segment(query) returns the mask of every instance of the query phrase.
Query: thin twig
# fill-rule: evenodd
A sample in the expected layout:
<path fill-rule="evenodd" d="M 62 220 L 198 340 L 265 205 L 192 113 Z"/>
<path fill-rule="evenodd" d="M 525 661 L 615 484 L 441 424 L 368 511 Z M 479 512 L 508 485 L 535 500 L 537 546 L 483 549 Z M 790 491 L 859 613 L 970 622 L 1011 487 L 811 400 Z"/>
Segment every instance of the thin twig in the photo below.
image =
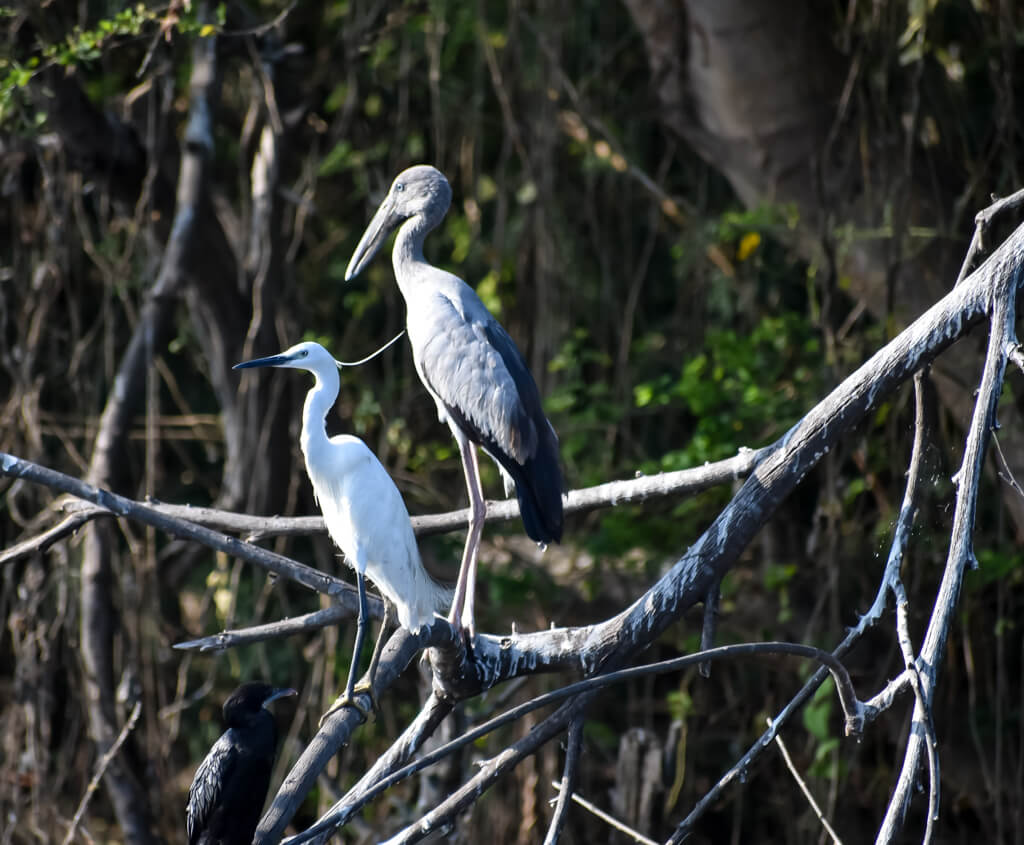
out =
<path fill-rule="evenodd" d="M 842 845 L 842 841 L 825 816 L 809 788 L 797 769 L 781 736 L 776 733 L 775 742 L 786 765 L 795 781 L 807 800 L 816 816 L 828 834 L 837 845 Z M 773 725 L 770 717 L 767 721 L 769 726 Z"/>
<path fill-rule="evenodd" d="M 995 449 L 995 454 L 1001 467 L 999 474 L 1000 478 L 1010 486 L 1016 492 L 1024 498 L 1024 489 L 1017 480 L 1010 467 L 1003 451 L 998 436 L 994 430 L 992 433 L 992 442 Z"/>
<path fill-rule="evenodd" d="M 543 845 L 557 845 L 566 820 L 569 803 L 568 798 L 574 793 L 577 777 L 578 763 L 581 752 L 584 717 L 581 712 L 570 723 L 568 732 L 565 763 L 561 782 L 553 785 L 559 790 L 559 794 L 549 827 Z"/>
<path fill-rule="evenodd" d="M 70 826 L 63 840 L 62 845 L 69 845 L 73 839 L 90 801 L 97 790 L 104 774 L 135 726 L 141 713 L 142 703 L 140 698 L 135 704 L 129 717 L 111 746 L 103 755 L 99 761 L 96 769 L 80 801 Z"/>
<path fill-rule="evenodd" d="M 650 839 L 601 809 L 591 802 L 574 793 L 568 796 L 575 802 L 612 827 L 642 845 L 659 845 L 655 841 Z M 563 784 L 558 782 L 552 782 L 552 786 L 559 791 L 559 803 L 567 793 Z"/>
<path fill-rule="evenodd" d="M 721 582 L 717 581 L 709 590 L 704 602 L 700 648 L 705 651 L 713 646 L 716 632 L 721 589 Z M 699 671 L 702 677 L 709 678 L 711 671 L 711 662 L 704 662 L 699 667 Z"/>
<path fill-rule="evenodd" d="M 345 607 L 338 605 L 332 605 L 326 608 L 296 617 L 236 630 L 226 630 L 214 635 L 174 644 L 173 648 L 184 651 L 195 650 L 202 652 L 219 651 L 234 647 L 288 637 L 297 634 L 328 627 L 351 617 L 351 612 Z"/>
<path fill-rule="evenodd" d="M 976 258 L 984 249 L 984 239 L 993 220 L 1004 211 L 1024 204 L 1024 188 L 1007 197 L 996 200 L 989 206 L 976 214 L 975 219 L 975 229 L 964 260 L 954 285 L 959 285 L 967 275 Z"/>

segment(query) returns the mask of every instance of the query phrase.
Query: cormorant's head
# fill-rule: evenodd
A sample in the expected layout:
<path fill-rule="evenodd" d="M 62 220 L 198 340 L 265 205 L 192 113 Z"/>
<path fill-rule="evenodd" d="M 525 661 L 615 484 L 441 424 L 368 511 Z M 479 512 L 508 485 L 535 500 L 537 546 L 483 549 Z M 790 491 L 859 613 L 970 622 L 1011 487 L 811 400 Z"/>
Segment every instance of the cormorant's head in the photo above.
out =
<path fill-rule="evenodd" d="M 224 722 L 227 727 L 239 727 L 249 723 L 265 708 L 272 702 L 280 698 L 298 694 L 292 688 L 277 688 L 262 682 L 247 682 L 236 689 L 225 702 L 223 708 Z"/>

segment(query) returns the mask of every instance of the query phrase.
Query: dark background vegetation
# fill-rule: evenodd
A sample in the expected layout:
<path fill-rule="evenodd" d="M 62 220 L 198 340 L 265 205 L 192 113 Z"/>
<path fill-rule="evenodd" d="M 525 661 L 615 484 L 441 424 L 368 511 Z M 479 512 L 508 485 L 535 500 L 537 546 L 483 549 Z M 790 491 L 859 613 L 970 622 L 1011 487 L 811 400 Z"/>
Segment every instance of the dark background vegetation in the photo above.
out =
<path fill-rule="evenodd" d="M 133 496 L 267 513 L 315 513 L 296 440 L 305 376 L 278 372 L 242 395 L 230 364 L 313 338 L 347 360 L 365 355 L 401 328 L 405 310 L 386 259 L 346 285 L 343 270 L 376 203 L 401 167 L 429 161 L 448 174 L 454 207 L 427 245 L 428 258 L 468 279 L 518 342 L 543 390 L 571 489 L 711 461 L 772 442 L 869 354 L 954 284 L 978 208 L 1022 185 L 1023 13 L 1010 0 L 581 2 L 351 2 L 174 7 L 57 1 L 4 10 L 0 231 L 0 448 Z M 117 726 L 140 696 L 143 712 L 123 762 L 148 806 L 149 832 L 125 832 L 104 789 L 93 798 L 83 826 L 98 841 L 183 841 L 183 798 L 195 766 L 219 731 L 219 704 L 240 679 L 260 677 L 301 690 L 298 706 L 282 705 L 282 765 L 291 763 L 344 677 L 350 627 L 210 656 L 185 656 L 169 647 L 182 639 L 316 609 L 314 594 L 217 555 L 122 521 L 0 568 L 0 827 L 2 843 L 60 840 L 97 762 L 91 701 Z M 724 582 L 718 641 L 793 640 L 831 648 L 873 599 L 900 499 L 913 419 L 912 394 L 903 391 L 809 476 Z M 942 758 L 941 842 L 1019 841 L 1024 830 L 1020 542 L 1024 504 L 991 468 L 978 518 L 980 568 L 969 575 L 946 656 L 936 712 Z M 709 681 L 692 672 L 616 687 L 588 711 L 579 793 L 663 839 L 796 690 L 809 667 L 775 660 L 717 665 Z M 515 526 L 485 530 L 477 625 L 492 632 L 594 622 L 631 603 L 699 534 L 731 495 L 722 488 L 685 501 L 663 500 L 568 518 L 564 543 L 540 555 Z M 363 436 L 396 479 L 413 514 L 460 508 L 466 496 L 457 452 L 400 343 L 371 365 L 347 370 L 331 429 Z M 847 843 L 872 838 L 888 798 L 910 705 L 895 708 L 858 743 L 842 740 L 839 709 L 826 689 L 784 735 L 801 772 Z M 929 505 L 904 570 L 914 625 L 924 621 L 945 554 L 960 433 L 977 379 L 972 335 L 935 374 L 940 402 L 923 497 Z M 150 297 L 166 257 L 195 51 L 216 34 L 220 75 L 212 158 L 202 186 L 199 243 L 165 297 Z M 696 842 L 821 842 L 821 828 L 778 757 L 771 754 L 702 821 Z M 460 827 L 465 842 L 541 842 L 562 754 L 553 743 L 482 800 Z M 297 818 L 306 824 L 365 768 L 416 710 L 417 676 L 411 669 Z M 154 353 L 112 448 L 96 442 L 129 340 L 150 307 L 159 307 Z M 54 521 L 51 492 L 5 480 L 0 486 L 0 545 L 7 547 Z M 880 634 L 861 643 L 848 662 L 862 696 L 903 668 L 894 639 Z M 384 835 L 417 816 L 418 781 L 367 811 L 344 841 Z M 327 538 L 275 540 L 274 549 L 327 570 L 344 573 Z M 455 579 L 462 534 L 423 541 L 426 562 L 441 578 Z M 1003 446 L 1011 466 L 1023 464 L 1015 376 L 1006 385 Z M 699 613 L 664 636 L 650 660 L 697 650 L 701 619 Z M 268 126 L 278 155 L 265 205 L 252 174 Z M 606 827 L 574 809 L 567 841 L 612 841 Z M 538 677 L 513 690 L 511 701 L 557 686 L 567 679 Z M 628 806 L 634 784 L 650 783 L 651 806 Z M 99 668 L 86 656 L 97 618 L 102 625 Z M 502 690 L 469 705 L 469 718 L 494 708 Z M 908 842 L 923 829 L 923 801 L 909 814 Z M 521 726 L 472 752 L 482 758 L 519 733 Z M 501 490 L 491 464 L 483 468 L 489 496 Z"/>

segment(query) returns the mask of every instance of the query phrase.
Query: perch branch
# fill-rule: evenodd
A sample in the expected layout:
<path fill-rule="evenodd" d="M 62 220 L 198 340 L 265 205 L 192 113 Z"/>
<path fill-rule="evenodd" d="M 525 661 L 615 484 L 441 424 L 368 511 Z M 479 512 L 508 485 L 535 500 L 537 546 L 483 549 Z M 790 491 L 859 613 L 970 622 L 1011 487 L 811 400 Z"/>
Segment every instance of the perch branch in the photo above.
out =
<path fill-rule="evenodd" d="M 742 449 L 736 456 L 700 467 L 617 481 L 569 492 L 565 499 L 565 513 L 584 513 L 604 507 L 645 501 L 654 498 L 672 496 L 692 496 L 718 485 L 745 477 L 774 448 L 770 446 L 756 450 Z M 145 505 L 158 513 L 216 530 L 244 535 L 251 542 L 278 536 L 302 536 L 327 533 L 322 516 L 283 517 L 247 515 L 221 509 L 148 501 Z M 107 508 L 70 500 L 62 506 L 69 515 L 57 525 L 0 553 L 0 564 L 46 549 L 58 540 L 73 533 L 92 518 L 111 516 Z M 468 508 L 446 513 L 411 517 L 416 536 L 428 536 L 464 529 L 468 522 Z M 519 519 L 518 502 L 513 499 L 488 502 L 486 522 L 505 522 Z"/>
<path fill-rule="evenodd" d="M 130 518 L 151 526 L 178 538 L 195 541 L 234 557 L 247 561 L 279 576 L 293 580 L 315 591 L 327 594 L 347 608 L 352 616 L 359 610 L 356 590 L 341 580 L 283 556 L 181 519 L 171 517 L 151 507 L 26 460 L 0 452 L 0 474 L 23 479 L 72 495 L 90 502 L 117 516 Z M 379 618 L 383 613 L 383 606 L 379 599 L 370 598 L 371 612 Z"/>
<path fill-rule="evenodd" d="M 354 707 L 344 707 L 332 714 L 309 743 L 286 777 L 261 821 L 254 839 L 255 845 L 267 845 L 279 842 L 289 822 L 327 764 L 349 740 L 353 731 L 363 720 L 362 714 Z M 431 627 L 415 635 L 404 629 L 396 629 L 384 647 L 374 679 L 372 698 L 377 699 L 390 687 L 419 651 L 428 645 L 439 646 L 455 637 L 454 629 L 444 620 L 438 619 Z M 416 718 L 401 736 L 349 793 L 354 793 L 405 763 L 455 705 L 432 695 Z M 369 708 L 371 695 L 360 693 Z"/>

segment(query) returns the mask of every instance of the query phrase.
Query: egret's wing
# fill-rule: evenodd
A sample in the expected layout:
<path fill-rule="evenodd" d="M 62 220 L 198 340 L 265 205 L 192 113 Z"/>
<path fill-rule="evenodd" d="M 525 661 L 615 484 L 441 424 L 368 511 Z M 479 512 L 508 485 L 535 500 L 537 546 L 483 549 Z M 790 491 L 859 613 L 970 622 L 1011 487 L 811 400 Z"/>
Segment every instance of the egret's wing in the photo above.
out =
<path fill-rule="evenodd" d="M 205 829 L 220 801 L 223 784 L 230 778 L 239 756 L 229 732 L 225 732 L 214 745 L 197 770 L 190 788 L 186 808 L 186 829 L 189 845 L 196 845 L 203 830 Z"/>

